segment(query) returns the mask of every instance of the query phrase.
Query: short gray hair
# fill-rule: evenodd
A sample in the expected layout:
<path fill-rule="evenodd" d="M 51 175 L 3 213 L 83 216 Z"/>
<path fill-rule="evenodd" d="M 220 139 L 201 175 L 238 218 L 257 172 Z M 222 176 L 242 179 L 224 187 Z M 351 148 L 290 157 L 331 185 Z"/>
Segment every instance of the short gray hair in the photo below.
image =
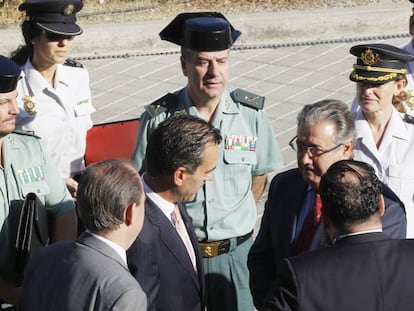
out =
<path fill-rule="evenodd" d="M 336 130 L 334 137 L 334 142 L 338 144 L 347 142 L 355 139 L 356 132 L 354 120 L 352 114 L 349 110 L 348 106 L 343 102 L 339 100 L 327 99 L 310 104 L 304 106 L 297 116 L 298 129 L 312 127 L 321 122 L 326 121 L 330 122 L 335 126 Z"/>

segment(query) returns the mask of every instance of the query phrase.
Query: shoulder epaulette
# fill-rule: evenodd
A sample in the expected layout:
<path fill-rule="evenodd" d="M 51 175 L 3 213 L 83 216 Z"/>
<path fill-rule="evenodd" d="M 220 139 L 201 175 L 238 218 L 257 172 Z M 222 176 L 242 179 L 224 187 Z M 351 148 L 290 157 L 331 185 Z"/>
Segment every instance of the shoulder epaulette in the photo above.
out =
<path fill-rule="evenodd" d="M 84 68 L 83 64 L 78 61 L 77 61 L 73 59 L 66 59 L 63 65 L 67 66 L 80 68 Z"/>
<path fill-rule="evenodd" d="M 146 111 L 153 117 L 154 117 L 163 112 L 175 110 L 175 109 L 178 105 L 178 96 L 174 94 L 170 93 L 169 93 L 156 100 L 152 103 L 146 106 Z"/>
<path fill-rule="evenodd" d="M 254 109 L 259 110 L 263 109 L 265 97 L 251 93 L 241 89 L 235 89 L 234 91 L 230 93 L 230 95 L 234 101 L 239 103 L 243 105 Z"/>
<path fill-rule="evenodd" d="M 14 130 L 12 133 L 20 135 L 22 135 L 34 137 L 38 139 L 41 139 L 40 136 L 35 135 L 33 132 L 29 131 L 18 130 Z"/>

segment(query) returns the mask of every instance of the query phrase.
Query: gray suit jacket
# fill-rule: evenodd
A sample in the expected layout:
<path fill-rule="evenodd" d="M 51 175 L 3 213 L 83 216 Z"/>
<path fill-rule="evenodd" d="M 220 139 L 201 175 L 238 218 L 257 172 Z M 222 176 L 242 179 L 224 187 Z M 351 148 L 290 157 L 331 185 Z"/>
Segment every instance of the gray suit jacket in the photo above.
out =
<path fill-rule="evenodd" d="M 127 267 L 118 254 L 109 246 L 90 234 L 84 232 L 76 241 L 72 242 L 57 243 L 47 247 L 37 253 L 30 262 L 25 273 L 23 284 L 22 309 L 42 311 L 47 310 L 71 311 L 130 310 L 146 310 L 147 304 L 146 297 L 140 286 L 130 273 Z"/>

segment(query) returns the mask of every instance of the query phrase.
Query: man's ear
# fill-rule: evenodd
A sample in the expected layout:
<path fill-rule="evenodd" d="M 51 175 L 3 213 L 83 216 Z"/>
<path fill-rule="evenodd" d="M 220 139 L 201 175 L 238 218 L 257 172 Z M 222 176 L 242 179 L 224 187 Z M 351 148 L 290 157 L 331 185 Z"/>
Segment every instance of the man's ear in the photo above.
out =
<path fill-rule="evenodd" d="M 174 182 L 175 186 L 180 186 L 182 185 L 185 178 L 185 174 L 186 170 L 184 167 L 180 167 L 175 170 L 173 175 L 174 177 Z"/>
<path fill-rule="evenodd" d="M 335 237 L 336 239 L 337 234 L 337 230 L 336 229 L 333 225 L 331 221 L 325 214 L 322 209 L 322 222 L 324 231 L 327 233 L 331 241 L 333 241 Z"/>
<path fill-rule="evenodd" d="M 183 75 L 187 77 L 188 75 L 187 76 L 186 62 L 183 56 L 181 56 L 180 59 L 181 67 Z"/>
<path fill-rule="evenodd" d="M 351 159 L 353 156 L 354 144 L 354 140 L 349 140 L 348 142 L 344 144 L 344 150 L 345 158 L 347 159 Z"/>
<path fill-rule="evenodd" d="M 124 222 L 126 226 L 129 226 L 133 224 L 134 214 L 135 211 L 134 210 L 136 206 L 136 203 L 133 203 L 128 206 L 127 207 L 124 212 Z"/>

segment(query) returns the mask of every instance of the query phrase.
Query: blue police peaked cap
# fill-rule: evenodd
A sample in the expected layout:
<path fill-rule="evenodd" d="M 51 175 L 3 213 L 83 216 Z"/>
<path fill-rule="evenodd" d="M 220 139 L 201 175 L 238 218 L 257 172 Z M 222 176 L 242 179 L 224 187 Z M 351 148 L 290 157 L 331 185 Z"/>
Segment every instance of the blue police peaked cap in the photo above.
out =
<path fill-rule="evenodd" d="M 195 12 L 191 13 L 182 13 L 176 16 L 159 34 L 161 39 L 177 44 L 183 47 L 198 51 L 222 51 L 230 48 L 241 34 L 241 32 L 235 29 L 224 16 L 224 15 L 218 12 Z"/>
<path fill-rule="evenodd" d="M 28 0 L 19 6 L 19 11 L 26 11 L 26 16 L 25 20 L 33 23 L 40 28 L 48 32 L 63 35 L 80 35 L 82 31 L 81 27 L 76 24 L 76 13 L 82 9 L 84 3 L 80 0 Z"/>
<path fill-rule="evenodd" d="M 16 89 L 18 81 L 19 81 L 20 77 L 21 70 L 20 67 L 7 57 L 0 55 L 0 93 L 8 93 L 13 91 Z"/>
<path fill-rule="evenodd" d="M 394 46 L 386 44 L 369 44 L 365 45 L 358 45 L 351 47 L 350 52 L 353 55 L 357 56 L 356 64 L 352 65 L 354 69 L 350 75 L 350 80 L 356 82 L 360 82 L 368 84 L 379 85 L 399 78 L 402 74 L 406 74 L 407 70 L 406 67 L 406 63 L 414 60 L 414 55 Z"/>

